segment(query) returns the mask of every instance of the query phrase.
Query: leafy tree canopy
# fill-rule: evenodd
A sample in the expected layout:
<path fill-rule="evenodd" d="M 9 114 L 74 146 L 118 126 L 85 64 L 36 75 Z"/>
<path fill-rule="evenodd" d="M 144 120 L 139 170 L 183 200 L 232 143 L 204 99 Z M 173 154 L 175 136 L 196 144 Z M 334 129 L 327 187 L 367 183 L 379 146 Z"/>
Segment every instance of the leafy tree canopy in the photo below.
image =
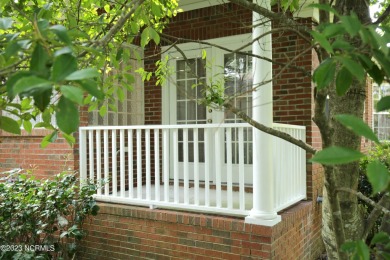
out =
<path fill-rule="evenodd" d="M 160 39 L 158 34 L 176 13 L 177 4 L 176 0 L 121 0 L 117 1 L 87 0 L 44 1 L 40 0 L 2 0 L 0 6 L 0 110 L 5 112 L 0 118 L 0 129 L 19 135 L 21 126 L 28 131 L 32 130 L 31 120 L 41 114 L 43 121 L 35 126 L 53 130 L 53 134 L 46 137 L 46 144 L 57 136 L 57 132 L 61 131 L 69 142 L 74 142 L 71 133 L 77 130 L 79 123 L 79 105 L 89 105 L 91 109 L 96 109 L 104 98 L 111 99 L 115 96 L 123 100 L 123 88 L 131 89 L 134 79 L 130 72 L 131 68 L 122 61 L 130 59 L 138 59 L 137 54 L 131 51 L 131 44 L 136 42 L 144 47 L 150 40 L 158 44 Z M 112 83 L 119 78 L 123 84 L 114 88 Z M 53 126 L 51 119 L 54 113 L 57 126 Z M 113 70 L 122 70 L 121 74 L 109 73 Z"/>

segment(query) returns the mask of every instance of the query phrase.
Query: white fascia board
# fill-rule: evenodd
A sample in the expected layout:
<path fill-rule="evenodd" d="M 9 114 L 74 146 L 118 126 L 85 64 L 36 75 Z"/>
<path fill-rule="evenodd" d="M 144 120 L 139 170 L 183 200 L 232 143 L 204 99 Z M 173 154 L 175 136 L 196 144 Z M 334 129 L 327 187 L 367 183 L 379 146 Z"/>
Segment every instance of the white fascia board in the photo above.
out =
<path fill-rule="evenodd" d="M 179 0 L 179 8 L 183 10 L 184 12 L 202 8 L 209 7 L 222 4 L 229 2 L 228 0 Z M 300 0 L 301 4 L 299 10 L 293 15 L 296 17 L 306 18 L 311 17 L 316 21 L 319 21 L 319 14 L 318 9 L 315 9 L 307 6 L 313 3 L 318 3 L 318 0 Z"/>

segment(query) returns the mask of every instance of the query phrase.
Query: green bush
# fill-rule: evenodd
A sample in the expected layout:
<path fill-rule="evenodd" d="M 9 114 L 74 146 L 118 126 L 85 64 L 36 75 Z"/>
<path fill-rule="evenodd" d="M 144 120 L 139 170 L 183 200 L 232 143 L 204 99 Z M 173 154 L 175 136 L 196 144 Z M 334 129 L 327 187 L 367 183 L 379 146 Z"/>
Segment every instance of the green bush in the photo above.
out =
<path fill-rule="evenodd" d="M 358 190 L 364 194 L 366 196 L 372 198 L 376 201 L 378 201 L 379 195 L 380 194 L 372 195 L 372 187 L 368 180 L 366 175 L 367 165 L 371 162 L 378 160 L 385 165 L 389 170 L 390 172 L 390 142 L 383 142 L 385 143 L 381 143 L 381 145 L 377 145 L 369 152 L 367 156 L 360 161 L 360 176 Z"/>
<path fill-rule="evenodd" d="M 390 142 L 384 142 L 379 145 L 376 145 L 367 155 L 367 156 L 360 161 L 360 173 L 359 180 L 358 189 L 362 194 L 376 202 L 378 202 L 382 196 L 382 193 L 372 194 L 372 187 L 366 175 L 367 165 L 371 162 L 378 160 L 386 166 L 390 170 Z M 370 241 L 374 235 L 379 232 L 379 227 L 381 223 L 382 215 L 376 222 L 376 224 L 368 237 L 368 241 Z M 364 209 L 363 211 L 364 217 L 367 218 L 372 210 L 373 207 L 362 201 L 360 206 Z"/>
<path fill-rule="evenodd" d="M 0 259 L 72 259 L 76 253 L 78 242 L 87 234 L 83 229 L 83 224 L 87 218 L 98 213 L 99 208 L 92 196 L 98 187 L 94 184 L 88 183 L 78 186 L 79 182 L 75 174 L 63 173 L 57 175 L 54 179 L 41 181 L 36 179 L 29 173 L 19 170 L 13 170 L 0 180 Z"/>

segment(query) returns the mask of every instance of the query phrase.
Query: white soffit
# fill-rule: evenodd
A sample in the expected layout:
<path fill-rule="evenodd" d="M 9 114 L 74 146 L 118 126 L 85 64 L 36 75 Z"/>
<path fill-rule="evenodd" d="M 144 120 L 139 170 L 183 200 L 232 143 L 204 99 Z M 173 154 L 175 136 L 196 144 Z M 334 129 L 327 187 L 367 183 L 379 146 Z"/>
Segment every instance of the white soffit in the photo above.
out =
<path fill-rule="evenodd" d="M 178 1 L 179 5 L 179 9 L 180 7 L 184 12 L 187 11 L 218 5 L 223 4 L 229 2 L 228 0 L 180 0 Z M 301 4 L 300 8 L 295 14 L 296 17 L 300 17 L 304 18 L 311 17 L 318 21 L 318 9 L 315 9 L 307 7 L 309 5 L 313 3 L 318 3 L 318 0 L 300 0 Z"/>

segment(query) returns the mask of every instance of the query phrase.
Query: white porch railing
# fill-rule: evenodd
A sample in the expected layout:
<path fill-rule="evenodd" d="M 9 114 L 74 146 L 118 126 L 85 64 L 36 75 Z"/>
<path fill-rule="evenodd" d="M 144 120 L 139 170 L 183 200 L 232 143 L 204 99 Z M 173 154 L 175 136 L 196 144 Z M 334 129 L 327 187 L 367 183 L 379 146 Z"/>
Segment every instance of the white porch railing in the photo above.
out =
<path fill-rule="evenodd" d="M 102 201 L 147 206 L 152 208 L 159 207 L 233 215 L 247 216 L 252 206 L 251 182 L 252 178 L 251 155 L 252 127 L 247 124 L 227 124 L 209 125 L 156 125 L 103 127 L 80 127 L 80 175 L 82 181 L 89 179 L 93 181 L 108 180 L 97 192 L 95 196 L 97 200 Z M 303 150 L 279 138 L 273 137 L 275 189 L 275 210 L 278 211 L 306 198 L 306 155 Z M 280 124 L 274 124 L 274 128 L 288 133 L 294 137 L 305 140 L 305 127 Z M 268 193 L 263 196 L 273 196 Z"/>

